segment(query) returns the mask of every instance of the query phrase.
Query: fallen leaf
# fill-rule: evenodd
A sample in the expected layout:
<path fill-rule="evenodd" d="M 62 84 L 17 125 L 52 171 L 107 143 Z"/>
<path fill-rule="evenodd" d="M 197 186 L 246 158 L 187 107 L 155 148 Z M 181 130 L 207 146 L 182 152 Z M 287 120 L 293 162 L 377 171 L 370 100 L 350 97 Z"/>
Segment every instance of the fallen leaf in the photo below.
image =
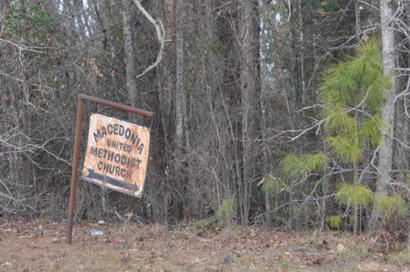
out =
<path fill-rule="evenodd" d="M 342 244 L 338 244 L 337 247 L 337 251 L 340 252 L 344 251 L 345 250 L 345 246 Z"/>

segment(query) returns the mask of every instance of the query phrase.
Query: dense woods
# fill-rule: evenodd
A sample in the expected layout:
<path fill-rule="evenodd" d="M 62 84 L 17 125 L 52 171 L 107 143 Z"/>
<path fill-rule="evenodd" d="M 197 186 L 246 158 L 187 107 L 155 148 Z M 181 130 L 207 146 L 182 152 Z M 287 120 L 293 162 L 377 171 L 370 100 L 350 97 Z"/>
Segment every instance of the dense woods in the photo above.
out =
<path fill-rule="evenodd" d="M 102 106 L 87 104 L 83 140 L 87 132 L 88 116 L 96 112 L 146 125 L 151 129 L 150 161 L 143 199 L 139 200 L 80 181 L 76 219 L 121 218 L 132 211 L 134 220 L 176 223 L 181 221 L 208 218 L 214 215 L 243 224 L 265 223 L 292 229 L 327 228 L 360 231 L 377 227 L 386 220 L 406 219 L 410 196 L 409 164 L 410 160 L 409 102 L 410 74 L 410 2 L 406 0 L 280 0 L 191 0 L 118 1 L 101 0 L 1 0 L 0 16 L 0 212 L 35 218 L 48 217 L 59 220 L 64 218 L 68 200 L 77 96 L 83 93 L 156 112 L 153 120 L 140 119 Z"/>

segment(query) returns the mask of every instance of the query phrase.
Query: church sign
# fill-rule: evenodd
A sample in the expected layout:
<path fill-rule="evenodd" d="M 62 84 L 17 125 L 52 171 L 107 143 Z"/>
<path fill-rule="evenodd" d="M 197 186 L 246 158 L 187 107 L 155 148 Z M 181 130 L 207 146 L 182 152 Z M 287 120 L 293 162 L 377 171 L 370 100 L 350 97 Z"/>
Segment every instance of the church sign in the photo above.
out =
<path fill-rule="evenodd" d="M 141 196 L 143 191 L 149 156 L 149 149 L 150 133 L 149 128 L 98 114 L 91 114 L 90 121 L 88 139 L 82 174 L 82 179 L 98 185 L 107 187 L 111 189 L 137 197 Z"/>
<path fill-rule="evenodd" d="M 83 168 L 80 174 L 81 179 L 123 193 L 136 197 L 142 198 L 149 157 L 150 132 L 149 128 L 99 114 L 92 114 L 90 118 L 88 138 Z M 74 216 L 76 204 L 76 200 L 79 169 L 81 157 L 81 139 L 83 123 L 83 119 L 85 103 L 89 102 L 110 107 L 117 110 L 127 112 L 141 117 L 150 119 L 154 116 L 153 112 L 129 106 L 112 101 L 83 94 L 79 94 L 78 98 L 72 162 L 70 188 L 70 194 L 68 206 L 68 218 L 67 241 L 70 245 L 72 240 Z"/>

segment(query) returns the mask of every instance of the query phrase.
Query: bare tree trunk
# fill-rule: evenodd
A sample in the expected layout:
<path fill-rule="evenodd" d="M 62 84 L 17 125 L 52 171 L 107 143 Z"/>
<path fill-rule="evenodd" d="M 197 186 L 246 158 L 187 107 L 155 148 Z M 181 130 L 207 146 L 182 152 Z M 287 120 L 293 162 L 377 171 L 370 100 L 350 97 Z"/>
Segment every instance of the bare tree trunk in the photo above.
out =
<path fill-rule="evenodd" d="M 356 236 L 358 234 L 360 230 L 358 229 L 359 223 L 359 212 L 360 208 L 358 204 L 356 202 L 353 206 L 353 232 Z M 358 162 L 354 162 L 353 165 L 353 171 L 354 171 L 353 175 L 353 180 L 355 185 L 359 185 L 359 169 Z"/>
<path fill-rule="evenodd" d="M 392 78 L 390 88 L 385 91 L 385 99 L 382 116 L 385 125 L 382 129 L 383 139 L 380 148 L 380 153 L 378 168 L 378 178 L 376 186 L 376 193 L 380 195 L 385 195 L 387 192 L 387 187 L 391 179 L 393 152 L 393 131 L 395 118 L 394 117 L 395 82 L 394 75 L 394 70 L 396 66 L 395 37 L 394 32 L 390 24 L 390 22 L 394 16 L 394 12 L 390 0 L 380 0 L 381 23 L 382 37 L 382 47 L 383 69 L 383 74 L 391 78 Z M 378 226 L 378 221 L 381 216 L 380 212 L 375 205 L 374 205 L 369 224 L 370 228 L 373 229 Z"/>
<path fill-rule="evenodd" d="M 2 7 L 3 19 L 4 17 L 8 12 L 9 8 L 9 0 L 3 0 L 2 3 Z"/>
<path fill-rule="evenodd" d="M 291 60 L 292 66 L 292 83 L 294 90 L 293 89 L 294 94 L 292 96 L 293 104 L 297 107 L 302 106 L 305 102 L 307 94 L 305 74 L 304 49 L 304 36 L 303 13 L 302 0 L 298 0 L 296 1 L 291 1 L 292 5 L 291 12 L 291 21 L 289 25 L 290 29 L 290 39 L 292 51 L 293 56 Z"/>
<path fill-rule="evenodd" d="M 261 128 L 263 140 L 267 138 L 266 131 L 267 124 L 266 126 L 265 112 L 266 112 L 264 100 L 264 96 L 268 89 L 268 69 L 266 60 L 268 52 L 267 48 L 268 40 L 267 29 L 269 26 L 268 18 L 269 14 L 264 0 L 259 0 L 260 20 L 259 24 L 261 28 L 259 38 L 259 45 L 260 71 L 259 69 L 261 91 L 260 94 L 259 101 L 261 109 Z M 272 210 L 271 192 L 267 192 L 266 189 L 264 193 L 265 201 L 265 219 L 269 224 L 272 220 L 271 208 Z M 268 163 L 269 151 L 269 147 L 264 145 L 262 148 L 264 170 L 264 174 L 269 174 L 270 168 Z"/>
<path fill-rule="evenodd" d="M 223 81 L 222 64 L 223 55 L 215 50 L 208 50 L 219 42 L 217 38 L 215 15 L 213 11 L 215 7 L 214 0 L 205 0 L 207 1 L 198 0 L 197 2 L 202 4 L 204 12 L 203 13 L 203 40 L 206 41 L 202 48 L 204 49 L 206 58 L 202 61 L 202 68 L 204 76 L 203 88 L 206 90 L 206 97 L 208 101 L 208 107 L 209 115 L 204 117 L 204 119 L 210 118 L 212 120 L 213 126 L 217 139 L 218 147 L 224 167 L 221 167 L 220 171 L 214 170 L 215 187 L 212 190 L 211 196 L 213 207 L 219 207 L 222 203 L 224 196 L 231 196 L 232 194 L 230 187 L 228 154 L 227 153 L 226 143 L 223 134 L 224 128 L 219 126 L 218 113 L 216 107 L 220 105 L 215 97 L 216 96 Z M 216 166 L 219 162 L 214 162 Z"/>
<path fill-rule="evenodd" d="M 181 220 L 183 215 L 183 200 L 185 196 L 187 169 L 185 154 L 186 142 L 186 115 L 187 117 L 186 108 L 185 73 L 185 52 L 184 47 L 185 41 L 184 32 L 186 21 L 186 2 L 182 0 L 176 0 L 176 13 L 178 16 L 176 19 L 175 38 L 176 42 L 175 44 L 176 72 L 175 95 L 175 163 L 174 167 L 175 194 L 171 196 L 172 208 L 171 206 L 173 216 L 175 220 Z"/>
<path fill-rule="evenodd" d="M 301 103 L 302 107 L 306 103 L 307 99 L 307 92 L 305 74 L 305 69 L 304 42 L 304 32 L 303 19 L 302 4 L 302 0 L 298 0 L 298 7 L 299 33 L 299 59 L 300 69 L 301 91 Z"/>
<path fill-rule="evenodd" d="M 403 97 L 402 101 L 399 100 L 399 105 L 397 108 L 397 136 L 401 141 L 407 144 L 410 143 L 410 117 L 408 114 L 408 110 L 410 106 L 409 100 L 410 98 L 408 95 Z M 399 174 L 399 181 L 404 183 L 407 187 L 407 199 L 410 199 L 410 184 L 408 183 L 409 179 L 410 153 L 408 149 L 403 146 L 399 145 L 398 156 L 398 167 L 400 171 Z M 410 2 L 407 2 L 405 15 L 407 28 L 410 27 Z M 406 68 L 410 67 L 410 52 L 406 51 L 404 59 L 404 65 Z M 403 86 L 402 90 L 409 91 L 410 85 L 410 75 L 408 75 Z M 407 32 L 405 36 L 408 40 L 410 37 L 410 33 Z M 410 224 L 408 227 L 408 232 L 407 236 L 410 237 Z M 410 240 L 408 237 L 408 243 L 410 246 Z M 410 208 L 410 201 L 407 206 Z"/>
<path fill-rule="evenodd" d="M 176 20 L 176 82 L 175 99 L 176 121 L 176 139 L 177 149 L 183 149 L 184 145 L 184 131 L 185 115 L 186 109 L 185 102 L 186 98 L 185 93 L 184 78 L 185 72 L 184 39 L 184 35 L 183 31 L 185 26 L 185 14 L 184 1 L 180 0 L 176 0 L 176 13 L 178 16 Z"/>
<path fill-rule="evenodd" d="M 406 139 L 408 144 L 410 141 L 410 116 L 406 114 L 402 113 L 404 115 L 405 121 L 405 126 L 403 130 L 405 132 L 402 134 L 406 135 L 405 139 Z M 410 155 L 408 152 L 405 157 L 406 163 L 405 170 L 403 173 L 403 181 L 407 183 L 408 188 L 409 190 L 410 189 L 410 185 L 408 183 L 409 175 L 408 170 L 409 172 L 410 159 Z M 404 99 L 403 103 L 403 107 L 408 110 L 410 107 L 410 97 L 406 96 L 402 99 Z M 406 23 L 407 21 L 407 26 L 410 26 L 410 4 L 409 2 L 406 6 L 406 12 L 407 18 Z M 408 66 L 410 66 L 410 52 L 408 52 L 407 59 Z M 408 237 L 410 237 L 410 226 L 409 224 L 408 231 Z M 407 195 L 408 199 L 410 198 L 410 192 L 408 189 Z M 410 83 L 410 74 L 407 79 Z M 410 246 L 410 239 L 408 239 L 408 243 Z M 409 38 L 410 34 L 407 34 L 407 38 Z M 408 206 L 410 209 L 410 203 L 409 201 Z"/>
<path fill-rule="evenodd" d="M 83 4 L 83 0 L 73 0 L 73 6 L 75 13 L 74 15 L 77 23 L 79 36 L 81 41 L 84 42 L 85 42 L 87 38 L 86 35 L 86 27 L 84 19 Z"/>
<path fill-rule="evenodd" d="M 255 154 L 255 126 L 256 96 L 256 80 L 257 76 L 256 65 L 256 54 L 255 50 L 258 41 L 256 33 L 256 21 L 253 8 L 254 4 L 247 0 L 242 0 L 241 5 L 242 11 L 240 23 L 240 66 L 241 64 L 240 80 L 242 112 L 242 123 L 241 121 L 242 131 L 242 181 L 239 181 L 239 199 L 241 223 L 248 224 L 250 203 L 250 198 L 253 180 L 255 173 L 255 163 L 253 159 Z"/>
<path fill-rule="evenodd" d="M 131 4 L 129 0 L 122 0 L 123 10 L 123 22 L 124 44 L 124 49 L 125 55 L 124 60 L 126 67 L 126 82 L 129 98 L 131 105 L 135 106 L 137 98 L 137 91 L 135 73 L 135 60 L 133 44 L 132 31 L 130 14 L 130 10 Z"/>
<path fill-rule="evenodd" d="M 330 173 L 330 168 L 328 162 L 327 162 L 324 167 L 323 171 L 324 175 L 323 177 L 322 194 L 323 194 L 321 202 L 321 216 L 322 214 L 321 223 L 321 230 L 324 230 L 326 220 L 327 208 L 327 202 L 326 200 L 329 193 Z"/>
<path fill-rule="evenodd" d="M 360 6 L 359 1 L 356 1 L 355 6 L 355 30 L 356 38 L 359 43 L 360 40 Z M 354 162 L 353 165 L 353 169 L 354 173 L 353 180 L 354 184 L 359 184 L 359 169 L 358 162 Z M 358 234 L 357 231 L 358 221 L 357 223 L 358 218 L 358 214 L 359 208 L 357 205 L 354 205 L 354 216 L 353 214 L 354 222 L 354 234 Z M 357 120 L 360 118 L 357 112 L 356 111 L 354 119 Z"/>
<path fill-rule="evenodd" d="M 174 170 L 170 163 L 172 159 L 171 156 L 173 149 L 171 142 L 172 128 L 175 117 L 171 116 L 173 112 L 175 81 L 174 65 L 175 61 L 175 43 L 173 42 L 175 33 L 175 23 L 174 0 L 167 0 L 167 1 L 157 5 L 156 10 L 161 10 L 164 15 L 162 17 L 166 18 L 165 25 L 168 42 L 165 47 L 164 58 L 156 73 L 156 80 L 158 88 L 158 116 L 160 126 L 161 144 L 157 155 L 159 159 L 157 169 L 159 177 L 162 181 L 159 186 L 155 188 L 153 194 L 147 194 L 151 199 L 153 213 L 154 219 L 164 219 L 168 224 L 170 221 L 168 205 L 168 199 L 172 198 L 171 193 L 173 178 L 170 172 Z"/>
<path fill-rule="evenodd" d="M 168 0 L 166 1 L 167 5 L 167 15 L 168 19 L 167 28 L 167 39 L 172 40 L 173 40 L 174 36 L 175 28 L 176 21 L 175 23 L 174 3 L 174 0 Z"/>
<path fill-rule="evenodd" d="M 360 5 L 359 1 L 355 1 L 355 26 L 356 38 L 359 43 L 360 39 L 360 31 L 361 27 L 360 14 Z"/>

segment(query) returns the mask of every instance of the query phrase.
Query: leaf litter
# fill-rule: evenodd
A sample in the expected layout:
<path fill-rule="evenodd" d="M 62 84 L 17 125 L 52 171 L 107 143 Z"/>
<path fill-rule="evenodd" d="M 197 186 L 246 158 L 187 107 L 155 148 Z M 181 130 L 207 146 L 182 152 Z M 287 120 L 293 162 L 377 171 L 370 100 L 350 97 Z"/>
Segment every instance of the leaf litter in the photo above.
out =
<path fill-rule="evenodd" d="M 119 224 L 103 223 L 82 223 L 74 225 L 73 244 L 69 245 L 65 242 L 66 224 L 47 221 L 30 221 L 12 218 L 0 218 L 0 271 L 176 271 L 344 271 L 365 271 L 410 272 L 408 266 L 392 261 L 389 255 L 377 253 L 366 247 L 368 237 L 364 235 L 355 237 L 349 233 L 333 232 L 289 232 L 264 226 L 256 226 L 244 227 L 235 225 L 227 227 L 219 226 L 208 230 L 200 236 L 196 235 L 189 224 L 181 224 L 170 230 L 165 226 L 157 224 L 145 225 Z M 90 231 L 99 229 L 101 235 L 91 236 Z"/>

